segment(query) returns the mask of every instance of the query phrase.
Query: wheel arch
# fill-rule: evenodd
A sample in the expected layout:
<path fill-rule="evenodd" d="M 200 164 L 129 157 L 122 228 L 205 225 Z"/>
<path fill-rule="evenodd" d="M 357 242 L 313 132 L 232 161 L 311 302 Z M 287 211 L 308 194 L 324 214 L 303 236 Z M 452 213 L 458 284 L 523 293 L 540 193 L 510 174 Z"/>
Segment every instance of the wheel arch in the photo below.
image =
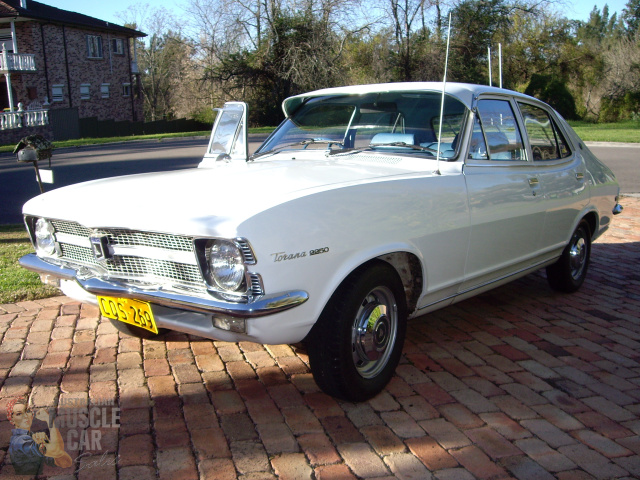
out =
<path fill-rule="evenodd" d="M 383 261 L 391 265 L 397 273 L 401 281 L 404 288 L 407 311 L 409 315 L 417 308 L 417 304 L 422 292 L 424 281 L 423 270 L 419 258 L 412 253 L 399 251 L 379 256 L 373 260 Z"/>
<path fill-rule="evenodd" d="M 358 275 L 372 266 L 376 263 L 381 262 L 388 264 L 394 269 L 404 288 L 406 309 L 409 316 L 417 308 L 417 304 L 422 292 L 424 281 L 424 275 L 420 259 L 413 253 L 405 251 L 396 251 L 377 256 L 365 261 L 353 269 L 340 283 L 334 291 L 334 295 L 353 275 Z"/>
<path fill-rule="evenodd" d="M 593 210 L 588 212 L 583 216 L 581 220 L 584 220 L 587 224 L 589 228 L 591 238 L 593 239 L 597 235 L 598 227 L 598 214 Z"/>

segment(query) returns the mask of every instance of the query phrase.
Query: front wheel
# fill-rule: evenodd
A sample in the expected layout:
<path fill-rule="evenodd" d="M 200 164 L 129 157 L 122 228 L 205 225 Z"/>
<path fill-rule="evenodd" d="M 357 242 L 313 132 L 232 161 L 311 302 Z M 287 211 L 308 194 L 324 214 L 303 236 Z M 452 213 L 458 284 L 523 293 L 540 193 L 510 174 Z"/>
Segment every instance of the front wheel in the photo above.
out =
<path fill-rule="evenodd" d="M 578 226 L 557 262 L 547 267 L 546 271 L 549 284 L 555 290 L 570 293 L 577 291 L 585 280 L 587 273 L 590 260 L 591 244 L 591 236 L 588 224 L 583 219 Z"/>
<path fill-rule="evenodd" d="M 317 384 L 327 394 L 350 401 L 363 401 L 374 396 L 382 390 L 391 379 L 400 358 L 406 330 L 406 310 L 403 286 L 395 270 L 385 263 L 380 262 L 350 275 L 334 294 L 307 338 L 308 350 L 312 373 Z"/>

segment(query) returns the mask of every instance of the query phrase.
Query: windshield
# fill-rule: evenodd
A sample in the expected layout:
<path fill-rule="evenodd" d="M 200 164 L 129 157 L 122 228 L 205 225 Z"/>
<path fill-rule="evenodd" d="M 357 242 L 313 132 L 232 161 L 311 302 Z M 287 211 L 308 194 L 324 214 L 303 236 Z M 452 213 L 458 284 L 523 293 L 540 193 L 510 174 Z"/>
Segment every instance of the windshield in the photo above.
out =
<path fill-rule="evenodd" d="M 391 151 L 421 156 L 435 157 L 437 153 L 440 118 L 441 92 L 386 92 L 361 95 L 328 96 L 311 98 L 301 105 L 267 140 L 256 153 L 257 155 L 276 151 L 294 149 L 323 149 L 335 153 L 351 150 L 362 150 Z M 446 96 L 442 121 L 441 158 L 451 158 L 456 156 L 457 139 L 467 112 L 465 106 L 454 98 Z"/>

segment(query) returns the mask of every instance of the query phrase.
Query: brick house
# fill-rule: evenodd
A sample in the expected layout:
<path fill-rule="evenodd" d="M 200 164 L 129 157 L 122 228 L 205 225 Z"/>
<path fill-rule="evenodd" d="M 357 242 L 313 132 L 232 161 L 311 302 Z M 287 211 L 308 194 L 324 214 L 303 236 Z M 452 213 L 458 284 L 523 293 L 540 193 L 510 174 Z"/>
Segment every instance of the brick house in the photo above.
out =
<path fill-rule="evenodd" d="M 63 10 L 30 0 L 0 0 L 0 74 L 0 105 L 0 144 L 15 143 L 25 135 L 40 133 L 51 139 L 62 137 L 71 138 L 79 131 L 79 120 L 92 117 L 98 120 L 137 121 L 143 120 L 142 99 L 139 93 L 139 73 L 136 59 L 135 38 L 147 36 L 141 32 L 81 14 Z"/>

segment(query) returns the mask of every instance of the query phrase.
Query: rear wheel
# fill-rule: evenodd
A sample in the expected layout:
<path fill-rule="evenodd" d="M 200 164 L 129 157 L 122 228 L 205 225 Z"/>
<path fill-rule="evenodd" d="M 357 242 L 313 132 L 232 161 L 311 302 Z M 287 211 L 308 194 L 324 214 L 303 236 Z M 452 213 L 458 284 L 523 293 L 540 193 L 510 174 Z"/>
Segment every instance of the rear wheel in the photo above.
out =
<path fill-rule="evenodd" d="M 558 261 L 554 264 L 547 267 L 546 271 L 549 284 L 555 290 L 570 293 L 577 291 L 585 280 L 587 273 L 590 260 L 591 244 L 591 236 L 588 224 L 583 219 L 576 229 Z"/>
<path fill-rule="evenodd" d="M 355 272 L 341 285 L 329 302 L 307 338 L 308 351 L 312 372 L 317 383 L 324 392 L 336 397 L 351 401 L 362 401 L 374 396 L 382 390 L 392 377 L 401 355 L 406 329 L 406 311 L 403 286 L 395 270 L 385 263 L 381 262 Z"/>

